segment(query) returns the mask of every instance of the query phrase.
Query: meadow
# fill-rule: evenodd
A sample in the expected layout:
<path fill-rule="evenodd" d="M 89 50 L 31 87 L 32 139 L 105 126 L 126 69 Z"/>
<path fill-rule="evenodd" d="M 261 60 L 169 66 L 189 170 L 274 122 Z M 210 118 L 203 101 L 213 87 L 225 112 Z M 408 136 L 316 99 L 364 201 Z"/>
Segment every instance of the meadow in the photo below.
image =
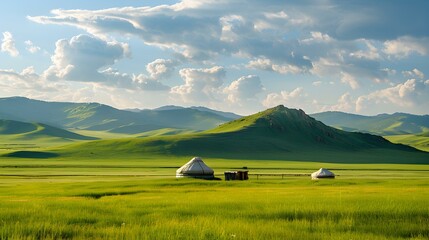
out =
<path fill-rule="evenodd" d="M 0 158 L 0 239 L 429 239 L 429 165 L 381 164 L 349 164 L 259 160 L 204 159 L 220 177 L 224 170 L 241 168 L 245 165 L 251 174 L 261 173 L 288 173 L 283 179 L 279 176 L 266 176 L 257 178 L 252 174 L 249 181 L 237 181 L 182 179 L 177 180 L 174 175 L 177 167 L 188 161 L 190 157 L 152 156 L 142 157 L 94 159 L 86 158 L 56 158 L 48 159 Z M 307 174 L 321 167 L 326 167 L 334 171 L 338 176 L 335 180 L 312 180 L 307 176 L 293 176 L 293 174 Z"/>

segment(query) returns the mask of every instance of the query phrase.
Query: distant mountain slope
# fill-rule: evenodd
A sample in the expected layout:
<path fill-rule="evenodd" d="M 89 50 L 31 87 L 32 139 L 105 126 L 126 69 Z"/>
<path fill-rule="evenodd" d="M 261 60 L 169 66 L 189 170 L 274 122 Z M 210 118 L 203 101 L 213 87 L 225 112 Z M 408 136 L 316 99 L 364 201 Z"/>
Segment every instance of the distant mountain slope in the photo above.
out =
<path fill-rule="evenodd" d="M 387 139 L 392 142 L 397 143 L 408 144 L 406 145 L 412 146 L 418 149 L 429 152 L 429 136 L 425 136 L 426 134 L 419 135 L 407 134 L 405 135 L 396 135 L 386 136 Z"/>
<path fill-rule="evenodd" d="M 183 109 L 184 107 L 172 105 L 165 105 L 167 106 L 163 106 L 158 108 L 153 109 L 153 110 L 158 111 L 170 110 L 174 110 Z"/>
<path fill-rule="evenodd" d="M 214 113 L 214 114 L 222 116 L 231 120 L 236 119 L 242 117 L 242 116 L 236 114 L 231 112 L 226 112 L 214 110 L 206 107 L 198 106 L 193 106 L 188 108 L 189 109 L 194 109 L 203 112 L 207 112 Z M 176 106 L 172 105 L 169 105 L 158 108 L 152 110 L 159 111 L 172 110 L 176 110 L 185 109 L 185 107 Z"/>
<path fill-rule="evenodd" d="M 162 110 L 155 110 L 129 111 L 116 109 L 106 105 L 95 103 L 78 103 L 48 102 L 35 100 L 19 97 L 11 98 L 0 98 L 0 118 L 28 122 L 38 122 L 61 128 L 73 128 L 135 134 L 145 130 L 149 131 L 166 128 L 175 128 L 195 130 L 206 130 L 233 119 L 216 113 L 187 108 L 177 108 Z"/>
<path fill-rule="evenodd" d="M 78 134 L 44 124 L 36 123 L 29 123 L 17 121 L 9 120 L 0 120 L 0 136 L 5 136 L 12 137 L 18 140 L 29 140 L 39 138 L 52 138 L 52 137 L 65 139 L 76 140 L 95 140 L 96 138 L 89 137 Z"/>
<path fill-rule="evenodd" d="M 425 153 L 404 145 L 393 144 L 381 137 L 363 133 L 350 133 L 329 127 L 305 114 L 302 110 L 289 109 L 282 106 L 279 106 L 256 114 L 226 123 L 216 128 L 201 133 L 171 136 L 152 137 L 141 139 L 129 139 L 98 141 L 64 147 L 56 152 L 64 156 L 77 154 L 89 155 L 88 151 L 97 155 L 110 154 L 122 155 L 127 154 L 158 154 L 163 155 L 167 154 L 185 156 L 199 155 L 207 157 L 253 159 L 276 159 L 304 161 L 312 161 L 358 163 L 429 163 L 429 154 Z"/>
<path fill-rule="evenodd" d="M 349 131 L 354 131 L 367 132 L 382 135 L 386 135 L 415 134 L 420 134 L 429 131 L 429 115 L 415 115 L 403 113 L 386 114 L 382 114 L 374 116 L 364 116 L 339 112 L 321 112 L 323 113 L 312 114 L 311 116 L 320 121 L 328 125 Z"/>
<path fill-rule="evenodd" d="M 190 107 L 191 109 L 195 109 L 200 111 L 213 113 L 230 119 L 236 119 L 242 117 L 242 116 L 236 114 L 231 112 L 224 112 L 211 109 L 205 107 L 199 106 L 198 107 L 194 106 L 195 107 Z"/>

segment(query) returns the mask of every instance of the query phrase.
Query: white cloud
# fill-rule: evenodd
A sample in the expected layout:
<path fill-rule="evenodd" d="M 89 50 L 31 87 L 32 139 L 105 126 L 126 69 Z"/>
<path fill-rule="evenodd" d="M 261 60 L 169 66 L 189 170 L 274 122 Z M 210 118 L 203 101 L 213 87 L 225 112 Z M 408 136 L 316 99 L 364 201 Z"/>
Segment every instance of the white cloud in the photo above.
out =
<path fill-rule="evenodd" d="M 287 64 L 283 65 L 274 64 L 271 60 L 264 58 L 262 59 L 258 59 L 250 61 L 246 66 L 247 67 L 253 69 L 258 69 L 262 70 L 273 71 L 282 74 L 286 74 L 290 73 L 292 74 L 296 74 L 304 72 L 304 69 L 302 69 L 294 65 Z"/>
<path fill-rule="evenodd" d="M 264 100 L 262 102 L 265 107 L 273 107 L 281 104 L 287 106 L 285 107 L 294 108 L 302 108 L 302 106 L 304 106 L 307 101 L 306 97 L 308 96 L 304 93 L 304 89 L 301 87 L 297 87 L 299 88 L 296 88 L 290 92 L 286 91 L 280 91 L 280 93 L 272 93 L 268 94 Z"/>
<path fill-rule="evenodd" d="M 133 80 L 141 90 L 150 91 L 165 91 L 170 89 L 171 88 L 165 85 L 160 81 L 155 79 L 148 78 L 147 76 L 143 74 L 139 74 L 139 75 L 134 77 Z"/>
<path fill-rule="evenodd" d="M 79 35 L 67 40 L 63 39 L 56 42 L 55 54 L 51 57 L 52 65 L 44 71 L 42 75 L 37 75 L 37 79 L 45 81 L 62 81 L 89 82 L 101 84 L 107 87 L 124 88 L 124 89 L 149 91 L 170 90 L 168 86 L 162 84 L 161 80 L 168 78 L 171 74 L 178 62 L 172 60 L 158 59 L 146 65 L 146 69 L 149 76 L 142 74 L 136 76 L 120 72 L 112 67 L 116 62 L 130 54 L 127 44 L 115 42 L 110 42 L 94 37 L 86 35 Z M 26 41 L 27 46 L 35 47 L 31 41 Z"/>
<path fill-rule="evenodd" d="M 157 59 L 151 62 L 146 65 L 146 70 L 148 75 L 142 73 L 134 77 L 134 82 L 138 83 L 139 88 L 143 90 L 154 91 L 158 91 L 169 90 L 170 88 L 162 83 L 162 81 L 170 77 L 175 69 L 175 68 L 180 62 L 169 59 Z"/>
<path fill-rule="evenodd" d="M 383 52 L 387 54 L 393 56 L 397 58 L 403 58 L 408 57 L 411 53 L 416 53 L 420 55 L 427 55 L 429 51 L 429 37 L 423 38 L 415 38 L 406 36 L 404 37 L 399 37 L 398 39 L 386 41 L 384 44 Z"/>
<path fill-rule="evenodd" d="M 376 112 L 375 109 L 384 109 L 384 111 L 388 111 L 392 109 L 404 111 L 408 111 L 407 112 L 415 107 L 421 106 L 425 106 L 429 107 L 429 89 L 423 81 L 418 81 L 415 79 L 410 79 L 405 82 L 389 88 L 378 90 L 367 95 L 361 96 L 357 99 L 356 104 L 356 111 L 359 112 L 367 111 L 368 112 Z"/>
<path fill-rule="evenodd" d="M 350 53 L 350 56 L 355 57 L 360 59 L 377 60 L 381 58 L 381 56 L 378 49 L 369 41 L 367 40 L 359 40 L 362 41 L 366 46 L 366 51 L 364 50 L 359 50 L 355 52 Z"/>
<path fill-rule="evenodd" d="M 151 7 L 137 7 L 113 8 L 93 11 L 89 10 L 54 10 L 51 16 L 28 17 L 33 21 L 45 24 L 54 24 L 74 26 L 104 39 L 109 39 L 116 34 L 138 36 L 145 44 L 158 47 L 190 60 L 201 62 L 208 60 L 215 62 L 218 56 L 237 57 L 249 60 L 248 67 L 286 74 L 300 74 L 310 72 L 316 75 L 322 71 L 328 75 L 340 78 L 339 72 L 346 72 L 358 79 L 365 78 L 380 82 L 386 79 L 386 73 L 381 70 L 379 61 L 384 60 L 376 46 L 388 40 L 385 45 L 395 45 L 393 41 L 410 38 L 416 39 L 424 33 L 429 34 L 426 25 L 414 19 L 426 19 L 426 13 L 420 12 L 424 7 L 421 2 L 405 7 L 413 9 L 413 15 L 400 21 L 413 23 L 413 28 L 395 27 L 381 23 L 398 21 L 397 14 L 405 9 L 395 5 L 387 9 L 373 2 L 365 1 L 355 4 L 353 9 L 344 1 L 319 1 L 308 6 L 307 1 L 290 1 L 286 2 L 272 1 L 206 1 L 186 0 L 176 4 Z M 338 63 L 338 68 L 321 70 L 327 66 L 322 64 L 325 60 Z M 409 50 L 401 50 L 397 47 L 388 47 L 386 51 L 392 53 L 404 51 L 408 54 Z M 369 16 L 382 16 L 385 21 L 381 21 Z M 423 39 L 417 41 L 423 43 L 428 41 Z M 424 51 L 417 47 L 418 52 Z M 302 39 L 297 38 L 304 35 Z"/>
<path fill-rule="evenodd" d="M 328 110 L 333 111 L 337 111 L 350 112 L 355 110 L 355 103 L 352 98 L 349 92 L 346 93 L 340 96 L 336 104 L 332 106 L 328 107 L 328 109 L 324 109 L 324 111 Z"/>
<path fill-rule="evenodd" d="M 178 62 L 170 59 L 157 59 L 152 62 L 146 65 L 146 69 L 149 74 L 149 76 L 153 79 L 159 80 L 160 79 L 164 79 L 170 76 L 178 64 Z"/>
<path fill-rule="evenodd" d="M 316 81 L 312 83 L 312 85 L 317 87 L 322 85 L 323 82 L 321 81 Z"/>
<path fill-rule="evenodd" d="M 355 77 L 350 74 L 345 72 L 341 72 L 341 82 L 349 85 L 352 89 L 356 89 L 359 88 L 359 84 L 355 78 Z"/>
<path fill-rule="evenodd" d="M 153 7 L 128 8 L 114 8 L 94 11 L 84 10 L 54 10 L 51 17 L 45 16 L 29 17 L 30 20 L 40 23 L 47 24 L 71 25 L 85 30 L 89 33 L 104 39 L 110 39 L 109 34 L 116 33 L 134 35 L 140 37 L 146 44 L 172 50 L 177 54 L 192 60 L 203 60 L 212 59 L 219 55 L 234 56 L 232 55 L 250 56 L 254 58 L 268 58 L 276 61 L 278 66 L 294 66 L 298 68 L 311 67 L 311 63 L 303 58 L 299 51 L 294 51 L 296 56 L 292 57 L 293 47 L 298 45 L 297 41 L 290 42 L 279 37 L 285 34 L 297 24 L 292 21 L 297 16 L 310 16 L 299 11 L 290 13 L 291 18 L 284 18 L 286 8 L 283 4 L 276 3 L 264 4 L 241 1 L 233 2 L 207 1 L 202 4 L 195 1 L 186 1 L 178 4 Z M 270 25 L 288 25 L 286 29 L 277 27 L 269 32 L 262 31 L 256 27 L 261 20 Z M 243 4 L 247 6 L 246 10 L 242 9 Z"/>
<path fill-rule="evenodd" d="M 250 100 L 257 100 L 257 94 L 262 92 L 264 88 L 261 82 L 259 77 L 254 75 L 249 75 L 247 76 L 243 76 L 236 80 L 232 82 L 229 86 L 224 89 L 224 92 L 228 95 L 227 99 L 231 102 L 241 104 Z"/>
<path fill-rule="evenodd" d="M 11 33 L 6 31 L 7 32 L 3 32 L 3 37 L 1 45 L 1 52 L 5 52 L 9 54 L 9 55 L 13 57 L 17 57 L 19 55 L 19 51 L 16 49 L 15 45 L 15 41 L 12 34 Z"/>
<path fill-rule="evenodd" d="M 31 66 L 24 69 L 20 72 L 18 72 L 11 70 L 0 69 L 0 86 L 3 91 L 8 90 L 12 92 L 20 91 L 21 92 L 33 92 L 31 93 L 40 92 L 55 92 L 59 89 L 63 89 L 68 88 L 62 83 L 58 83 L 46 81 L 45 79 L 36 73 L 34 67 Z"/>
<path fill-rule="evenodd" d="M 30 52 L 30 53 L 34 53 L 32 54 L 36 53 L 41 50 L 41 48 L 35 45 L 34 44 L 32 41 L 28 40 L 26 42 L 25 40 L 26 50 Z"/>
<path fill-rule="evenodd" d="M 104 72 L 109 74 L 103 74 L 102 70 L 109 67 L 128 54 L 128 47 L 126 44 L 114 42 L 109 42 L 93 37 L 86 35 L 79 35 L 72 38 L 70 41 L 63 39 L 56 42 L 55 54 L 51 58 L 53 64 L 44 73 L 45 78 L 53 80 L 58 79 L 71 81 L 90 82 L 96 82 L 115 83 L 117 75 Z M 125 79 L 121 77 L 118 79 Z"/>
<path fill-rule="evenodd" d="M 204 102 L 219 101 L 218 96 L 221 92 L 220 88 L 224 82 L 226 72 L 223 67 L 215 66 L 211 68 L 198 69 L 192 68 L 185 68 L 180 70 L 179 73 L 182 78 L 185 82 L 183 85 L 172 87 L 170 92 L 175 96 L 179 96 L 182 101 L 186 103 L 199 103 Z"/>
<path fill-rule="evenodd" d="M 324 34 L 320 32 L 310 32 L 311 37 L 309 38 L 304 39 L 301 41 L 302 43 L 311 44 L 313 42 L 321 42 L 328 43 L 333 41 L 333 40 L 328 34 Z"/>
<path fill-rule="evenodd" d="M 421 79 L 424 79 L 425 77 L 424 73 L 419 70 L 416 68 L 412 69 L 414 70 L 408 71 L 402 71 L 402 73 L 405 77 L 409 78 L 413 78 L 417 77 Z"/>

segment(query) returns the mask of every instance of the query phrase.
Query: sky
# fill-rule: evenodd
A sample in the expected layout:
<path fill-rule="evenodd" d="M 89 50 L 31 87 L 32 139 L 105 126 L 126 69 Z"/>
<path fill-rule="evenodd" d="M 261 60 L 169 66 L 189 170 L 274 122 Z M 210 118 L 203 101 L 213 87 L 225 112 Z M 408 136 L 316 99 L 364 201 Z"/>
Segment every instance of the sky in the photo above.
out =
<path fill-rule="evenodd" d="M 17 0 L 4 3 L 0 9 L 0 97 L 20 96 L 47 101 L 98 102 L 122 109 L 143 109 L 160 107 L 165 105 L 200 106 L 247 115 L 281 104 L 287 107 L 303 109 L 307 113 L 327 111 L 340 111 L 365 115 L 400 112 L 429 115 L 429 1 L 423 0 L 322 0 L 318 1 L 300 0 L 186 0 L 180 1 L 100 0 L 96 1 L 76 0 L 72 1 L 58 0 Z"/>

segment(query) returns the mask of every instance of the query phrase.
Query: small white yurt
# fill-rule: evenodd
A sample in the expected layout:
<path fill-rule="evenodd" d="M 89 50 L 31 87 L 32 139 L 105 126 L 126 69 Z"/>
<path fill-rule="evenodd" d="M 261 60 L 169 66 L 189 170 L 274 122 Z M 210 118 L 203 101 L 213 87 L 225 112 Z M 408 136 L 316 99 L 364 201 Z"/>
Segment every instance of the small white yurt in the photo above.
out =
<path fill-rule="evenodd" d="M 313 179 L 328 178 L 335 178 L 335 174 L 332 172 L 324 168 L 322 168 L 317 171 L 311 174 L 311 178 Z"/>
<path fill-rule="evenodd" d="M 176 178 L 180 178 L 187 177 L 196 178 L 213 179 L 214 177 L 214 173 L 213 169 L 212 169 L 206 165 L 200 157 L 195 157 L 181 167 L 176 171 Z"/>

